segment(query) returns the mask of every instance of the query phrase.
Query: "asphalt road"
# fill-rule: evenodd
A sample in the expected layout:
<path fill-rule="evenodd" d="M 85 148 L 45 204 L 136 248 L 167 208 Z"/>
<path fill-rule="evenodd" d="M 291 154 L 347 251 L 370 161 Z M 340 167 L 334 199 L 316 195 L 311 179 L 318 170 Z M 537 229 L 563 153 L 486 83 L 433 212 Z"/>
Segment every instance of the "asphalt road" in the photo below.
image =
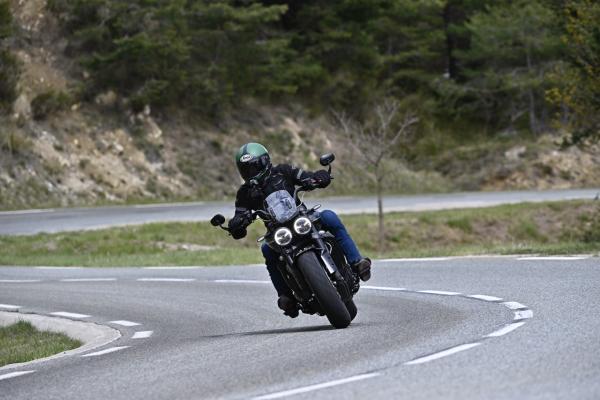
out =
<path fill-rule="evenodd" d="M 28 210 L 9 212 L 0 212 L 0 235 L 29 234 L 48 232 L 71 231 L 156 222 L 179 221 L 208 221 L 215 213 L 221 213 L 227 216 L 233 214 L 233 206 L 231 202 L 201 202 L 191 203 L 87 208 L 74 208 L 39 210 Z M 384 199 L 385 211 L 411 211 L 477 207 L 524 202 L 533 202 L 575 199 L 592 199 L 600 194 L 600 189 L 583 189 L 577 190 L 490 192 L 457 193 L 407 196 L 389 196 Z M 345 214 L 376 212 L 377 208 L 375 197 L 360 197 L 314 198 L 308 193 L 305 200 L 310 206 L 319 203 L 326 207 Z"/>
<path fill-rule="evenodd" d="M 229 399 L 264 398 L 325 399 L 333 398 L 370 399 L 408 398 L 413 399 L 600 399 L 600 320 L 598 316 L 600 269 L 599 258 L 535 259 L 522 260 L 515 257 L 466 258 L 377 262 L 368 288 L 363 287 L 356 298 L 359 314 L 351 326 L 344 330 L 331 330 L 325 319 L 306 315 L 293 320 L 281 315 L 275 305 L 275 293 L 268 283 L 265 267 L 210 267 L 191 269 L 154 269 L 136 268 L 78 269 L 0 268 L 0 304 L 20 306 L 21 311 L 48 314 L 61 311 L 88 315 L 79 318 L 116 327 L 124 334 L 121 339 L 96 351 L 113 351 L 91 357 L 72 356 L 7 371 L 32 373 L 4 379 L 0 370 L 0 399 Z M 132 339 L 135 332 L 153 332 L 148 338 Z"/>

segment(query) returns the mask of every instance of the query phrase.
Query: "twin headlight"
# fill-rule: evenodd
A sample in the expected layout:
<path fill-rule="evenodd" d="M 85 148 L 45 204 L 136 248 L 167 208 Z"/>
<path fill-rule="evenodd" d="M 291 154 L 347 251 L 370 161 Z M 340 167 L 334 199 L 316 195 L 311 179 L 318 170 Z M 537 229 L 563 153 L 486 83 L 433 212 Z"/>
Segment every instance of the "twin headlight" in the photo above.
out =
<path fill-rule="evenodd" d="M 280 228 L 275 232 L 274 239 L 278 246 L 286 246 L 292 241 L 293 235 L 290 229 L 286 228 Z M 309 233 L 311 231 L 312 225 L 311 221 L 305 217 L 300 217 L 295 220 L 293 226 L 294 230 L 297 234 L 302 235 Z"/>

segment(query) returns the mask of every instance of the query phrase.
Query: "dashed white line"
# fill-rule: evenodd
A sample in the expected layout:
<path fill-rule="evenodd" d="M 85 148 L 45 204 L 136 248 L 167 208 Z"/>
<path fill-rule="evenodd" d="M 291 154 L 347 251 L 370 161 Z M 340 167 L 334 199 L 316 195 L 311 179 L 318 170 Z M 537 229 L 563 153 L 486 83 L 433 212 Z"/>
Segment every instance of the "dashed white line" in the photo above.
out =
<path fill-rule="evenodd" d="M 526 323 L 524 322 L 517 322 L 505 326 L 502 328 L 487 335 L 485 336 L 488 337 L 499 337 L 509 333 L 520 327 Z"/>
<path fill-rule="evenodd" d="M 426 356 L 418 358 L 414 360 L 404 363 L 404 365 L 413 365 L 425 363 L 431 361 L 445 357 L 459 352 L 467 350 L 480 345 L 482 343 L 470 343 L 457 346 L 451 348 L 443 351 Z"/>
<path fill-rule="evenodd" d="M 89 357 L 100 356 L 106 354 L 112 353 L 120 350 L 128 348 L 130 346 L 120 346 L 118 347 L 113 347 L 103 350 L 96 352 L 83 355 L 80 357 Z"/>
<path fill-rule="evenodd" d="M 407 291 L 407 289 L 405 288 L 385 287 L 375 286 L 361 286 L 362 289 L 374 290 L 387 291 Z"/>
<path fill-rule="evenodd" d="M 533 317 L 533 313 L 532 311 L 528 309 L 529 310 L 519 310 L 514 313 L 514 319 L 516 320 L 529 319 Z"/>
<path fill-rule="evenodd" d="M 110 321 L 110 323 L 114 324 L 129 327 L 142 325 L 140 323 L 124 320 L 117 320 L 115 321 Z"/>
<path fill-rule="evenodd" d="M 278 392 L 253 398 L 253 400 L 268 400 L 281 398 L 295 395 L 331 387 L 376 377 L 380 375 L 379 373 L 367 373 L 346 378 L 308 386 L 303 387 L 295 389 Z"/>
<path fill-rule="evenodd" d="M 203 268 L 204 267 L 196 266 L 154 266 L 150 267 L 144 267 L 141 269 L 156 270 L 191 270 Z"/>
<path fill-rule="evenodd" d="M 498 297 L 486 295 L 468 295 L 467 297 L 480 300 L 491 302 L 499 302 L 503 300 L 503 299 Z"/>
<path fill-rule="evenodd" d="M 502 304 L 512 310 L 525 309 L 529 308 L 528 307 L 520 303 L 513 301 L 509 301 L 507 302 L 503 302 Z"/>
<path fill-rule="evenodd" d="M 439 295 L 454 296 L 459 295 L 462 293 L 446 291 L 430 290 L 419 290 L 421 291 L 417 291 L 417 293 L 432 294 Z"/>
<path fill-rule="evenodd" d="M 137 333 L 136 331 L 132 337 L 132 339 L 141 339 L 148 338 L 153 335 L 153 331 L 138 331 Z"/>
<path fill-rule="evenodd" d="M 197 280 L 193 278 L 140 278 L 136 280 L 142 282 L 191 282 Z"/>
<path fill-rule="evenodd" d="M 79 267 L 73 266 L 75 267 L 61 266 L 38 266 L 33 268 L 47 270 L 76 270 L 81 269 L 84 267 Z"/>
<path fill-rule="evenodd" d="M 533 256 L 529 257 L 521 257 L 517 258 L 517 260 L 522 261 L 561 261 L 582 260 L 587 259 L 590 257 L 588 256 Z"/>
<path fill-rule="evenodd" d="M 11 378 L 20 376 L 30 374 L 35 372 L 35 370 L 31 370 L 29 371 L 19 371 L 6 374 L 0 375 L 0 380 L 10 379 Z"/>
<path fill-rule="evenodd" d="M 77 319 L 89 318 L 91 316 L 89 315 L 82 314 L 67 312 L 62 311 L 58 312 L 54 312 L 50 314 L 56 316 L 72 318 Z"/>
<path fill-rule="evenodd" d="M 266 284 L 270 283 L 269 281 L 257 280 L 232 280 L 222 279 L 220 280 L 215 280 L 212 282 L 221 283 L 249 283 L 262 284 Z"/>
<path fill-rule="evenodd" d="M 0 304 L 0 309 L 19 310 L 17 309 L 21 308 L 20 306 L 16 305 L 4 304 Z"/>
<path fill-rule="evenodd" d="M 0 283 L 30 283 L 41 282 L 41 280 L 27 279 L 20 279 L 16 280 L 2 279 L 1 281 L 0 279 Z"/>
<path fill-rule="evenodd" d="M 118 279 L 114 278 L 74 278 L 70 279 L 62 279 L 59 281 L 64 282 L 102 282 L 115 281 Z"/>

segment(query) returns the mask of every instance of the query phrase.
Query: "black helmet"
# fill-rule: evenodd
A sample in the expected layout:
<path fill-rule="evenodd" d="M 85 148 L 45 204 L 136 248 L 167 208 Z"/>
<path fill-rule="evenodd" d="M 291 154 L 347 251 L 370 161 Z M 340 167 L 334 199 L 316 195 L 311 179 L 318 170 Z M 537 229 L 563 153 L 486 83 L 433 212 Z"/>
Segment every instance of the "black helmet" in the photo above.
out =
<path fill-rule="evenodd" d="M 267 173 L 271 166 L 270 157 L 267 150 L 263 145 L 256 143 L 247 143 L 238 150 L 235 157 L 238 170 L 243 179 L 247 182 L 251 180 L 258 180 L 264 176 Z"/>

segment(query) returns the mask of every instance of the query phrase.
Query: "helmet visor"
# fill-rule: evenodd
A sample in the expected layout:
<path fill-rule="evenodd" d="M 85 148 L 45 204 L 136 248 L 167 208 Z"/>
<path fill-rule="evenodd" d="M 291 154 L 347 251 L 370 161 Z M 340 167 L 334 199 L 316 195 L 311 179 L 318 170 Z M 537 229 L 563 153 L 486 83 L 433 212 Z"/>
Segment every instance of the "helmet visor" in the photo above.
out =
<path fill-rule="evenodd" d="M 250 180 L 254 178 L 264 171 L 265 167 L 259 158 L 255 158 L 255 159 L 245 162 L 238 164 L 240 173 L 243 179 L 246 181 Z"/>

